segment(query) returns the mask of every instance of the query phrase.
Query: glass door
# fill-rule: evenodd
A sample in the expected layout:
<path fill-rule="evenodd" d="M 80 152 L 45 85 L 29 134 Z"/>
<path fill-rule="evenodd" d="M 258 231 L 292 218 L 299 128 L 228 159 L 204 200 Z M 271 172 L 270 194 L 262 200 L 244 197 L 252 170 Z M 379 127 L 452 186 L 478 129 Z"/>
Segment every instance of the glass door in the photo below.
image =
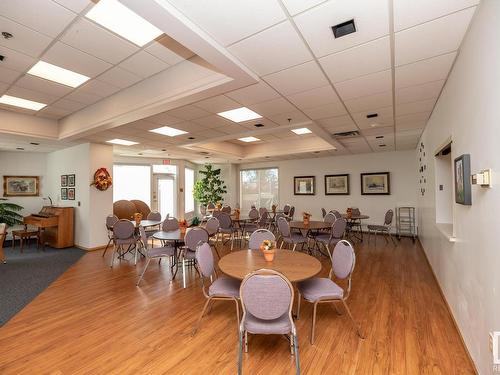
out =
<path fill-rule="evenodd" d="M 153 209 L 161 213 L 162 219 L 166 218 L 168 213 L 170 217 L 177 217 L 176 206 L 177 201 L 176 196 L 175 180 L 174 176 L 159 174 L 154 175 L 153 194 Z"/>

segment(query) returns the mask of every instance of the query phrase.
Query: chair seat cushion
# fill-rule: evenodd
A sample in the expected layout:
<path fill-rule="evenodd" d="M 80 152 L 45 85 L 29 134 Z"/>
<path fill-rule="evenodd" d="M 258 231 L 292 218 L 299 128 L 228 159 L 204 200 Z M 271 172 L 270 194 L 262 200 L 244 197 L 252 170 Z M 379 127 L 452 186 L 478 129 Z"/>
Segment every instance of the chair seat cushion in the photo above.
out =
<path fill-rule="evenodd" d="M 210 296 L 215 296 L 232 297 L 239 298 L 239 291 L 241 282 L 236 279 L 228 277 L 220 277 L 215 280 L 210 286 L 208 292 Z"/>
<path fill-rule="evenodd" d="M 330 279 L 328 278 L 314 278 L 298 283 L 298 289 L 301 295 L 308 301 L 313 302 L 319 299 L 342 298 L 344 293 L 343 289 Z"/>
<path fill-rule="evenodd" d="M 132 237 L 131 238 L 125 239 L 115 239 L 116 245 L 128 245 L 135 244 L 137 242 L 136 238 Z"/>
<path fill-rule="evenodd" d="M 195 252 L 188 249 L 185 249 L 184 255 L 184 259 L 188 259 L 189 260 L 194 259 L 196 258 L 196 254 Z"/>
<path fill-rule="evenodd" d="M 283 237 L 283 241 L 286 243 L 291 243 L 296 244 L 305 243 L 307 242 L 307 238 L 302 235 L 303 234 L 292 233 L 290 237 Z"/>
<path fill-rule="evenodd" d="M 388 231 L 388 227 L 387 227 L 383 225 L 367 225 L 367 227 L 369 230 L 380 231 Z"/>
<path fill-rule="evenodd" d="M 245 316 L 244 327 L 249 333 L 258 334 L 286 334 L 292 331 L 292 327 L 288 311 L 280 317 L 276 319 L 270 320 L 265 320 L 257 318 L 253 315 L 247 312 Z"/>
<path fill-rule="evenodd" d="M 148 250 L 148 255 L 151 257 L 161 257 L 174 256 L 175 254 L 175 249 L 172 247 L 160 247 L 156 248 L 152 248 Z"/>
<path fill-rule="evenodd" d="M 330 234 L 320 234 L 315 237 L 315 240 L 329 245 L 334 245 L 338 243 L 341 239 L 342 238 L 330 238 Z"/>

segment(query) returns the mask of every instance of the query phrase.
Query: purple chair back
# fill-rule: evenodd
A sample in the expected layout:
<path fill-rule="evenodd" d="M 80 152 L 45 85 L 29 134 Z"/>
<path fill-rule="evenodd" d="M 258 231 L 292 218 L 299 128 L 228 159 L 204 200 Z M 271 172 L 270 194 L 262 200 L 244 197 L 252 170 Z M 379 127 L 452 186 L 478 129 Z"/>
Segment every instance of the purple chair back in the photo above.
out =
<path fill-rule="evenodd" d="M 327 212 L 325 208 L 321 208 L 322 214 L 323 219 L 326 215 L 327 213 Z"/>
<path fill-rule="evenodd" d="M 179 229 L 179 224 L 177 219 L 175 218 L 169 218 L 165 219 L 162 225 L 162 230 L 165 231 L 174 231 Z"/>
<path fill-rule="evenodd" d="M 325 223 L 328 223 L 333 224 L 336 220 L 336 219 L 335 215 L 331 212 L 329 212 L 329 213 L 325 215 L 323 219 Z"/>
<path fill-rule="evenodd" d="M 135 225 L 131 222 L 129 220 L 121 219 L 114 224 L 113 229 L 114 237 L 117 239 L 130 239 L 128 238 L 134 237 L 133 236 L 135 232 Z"/>
<path fill-rule="evenodd" d="M 218 232 L 218 230 L 220 226 L 219 220 L 215 217 L 211 217 L 207 222 L 205 228 L 209 235 L 210 236 L 211 236 Z"/>
<path fill-rule="evenodd" d="M 258 222 L 259 226 L 265 226 L 267 224 L 268 220 L 268 214 L 267 210 L 266 210 L 261 213 L 263 214 L 261 214 Z"/>
<path fill-rule="evenodd" d="M 291 218 L 293 218 L 295 210 L 295 207 L 293 206 L 292 205 L 289 211 L 288 216 Z"/>
<path fill-rule="evenodd" d="M 359 209 L 360 208 L 352 208 L 352 212 L 351 210 L 353 216 L 357 216 L 361 215 L 361 213 Z"/>
<path fill-rule="evenodd" d="M 342 218 L 340 218 L 335 220 L 336 221 L 332 224 L 331 233 L 331 238 L 343 238 L 346 227 L 346 220 Z"/>
<path fill-rule="evenodd" d="M 252 208 L 249 213 L 249 215 L 248 213 L 249 218 L 254 219 L 258 219 L 259 217 L 259 212 L 256 208 Z"/>
<path fill-rule="evenodd" d="M 278 229 L 280 233 L 283 237 L 290 237 L 290 227 L 288 221 L 283 217 L 279 217 L 277 220 Z"/>
<path fill-rule="evenodd" d="M 106 226 L 108 230 L 112 230 L 113 227 L 115 223 L 119 221 L 119 218 L 115 215 L 108 215 L 106 218 Z"/>
<path fill-rule="evenodd" d="M 332 213 L 335 217 L 337 219 L 342 218 L 342 215 L 336 210 L 331 210 L 330 213 Z"/>
<path fill-rule="evenodd" d="M 332 257 L 332 270 L 336 277 L 340 279 L 349 278 L 354 269 L 355 263 L 355 255 L 354 250 L 352 246 L 349 242 L 345 240 L 340 240 L 336 245 L 333 252 Z"/>
<path fill-rule="evenodd" d="M 240 296 L 244 311 L 249 313 L 255 317 L 262 320 L 273 320 L 291 312 L 293 297 L 293 289 L 286 277 L 278 272 L 271 270 L 261 269 L 245 277 L 240 288 Z"/>
<path fill-rule="evenodd" d="M 203 242 L 205 243 L 199 244 L 196 248 L 196 252 L 195 257 L 200 271 L 203 277 L 208 278 L 213 275 L 214 271 L 214 262 L 212 250 L 210 246 L 207 242 Z"/>
<path fill-rule="evenodd" d="M 263 212 L 267 212 L 267 208 L 263 207 L 260 207 L 258 211 L 259 211 L 259 215 L 261 216 L 265 213 Z"/>
<path fill-rule="evenodd" d="M 276 239 L 273 233 L 270 231 L 266 229 L 257 229 L 257 230 L 253 232 L 250 236 L 249 243 L 249 249 L 252 250 L 258 250 L 260 246 L 264 240 L 268 240 L 275 241 Z"/>
<path fill-rule="evenodd" d="M 207 209 L 215 209 L 215 204 L 213 203 L 208 203 L 207 205 Z"/>
<path fill-rule="evenodd" d="M 394 210 L 390 209 L 385 213 L 384 225 L 389 226 L 392 224 L 393 216 L 393 211 Z"/>
<path fill-rule="evenodd" d="M 289 204 L 285 204 L 283 208 L 283 212 L 288 215 L 289 212 L 291 207 Z"/>
<path fill-rule="evenodd" d="M 203 228 L 199 227 L 195 227 L 187 231 L 185 235 L 184 242 L 187 248 L 192 251 L 196 251 L 197 246 L 201 242 L 208 242 L 208 240 L 209 236 L 207 231 Z"/>
<path fill-rule="evenodd" d="M 232 210 L 230 206 L 226 205 L 227 206 L 222 207 L 221 211 L 226 213 L 230 214 Z"/>
<path fill-rule="evenodd" d="M 149 213 L 147 217 L 148 220 L 161 221 L 161 213 L 160 213 L 156 211 L 153 211 Z"/>
<path fill-rule="evenodd" d="M 218 219 L 220 224 L 220 228 L 225 229 L 229 229 L 233 227 L 232 219 L 231 218 L 229 214 L 221 212 L 218 216 L 217 219 Z"/>

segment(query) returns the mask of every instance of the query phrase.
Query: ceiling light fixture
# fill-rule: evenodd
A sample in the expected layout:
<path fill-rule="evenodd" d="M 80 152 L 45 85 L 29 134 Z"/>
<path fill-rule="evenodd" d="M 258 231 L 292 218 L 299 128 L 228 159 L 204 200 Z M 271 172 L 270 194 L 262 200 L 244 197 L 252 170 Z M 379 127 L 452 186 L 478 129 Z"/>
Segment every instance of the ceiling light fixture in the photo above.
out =
<path fill-rule="evenodd" d="M 79 86 L 90 79 L 90 77 L 71 71 L 66 69 L 43 61 L 38 61 L 27 73 L 29 74 L 74 88 Z"/>
<path fill-rule="evenodd" d="M 188 132 L 181 130 L 173 128 L 166 126 L 164 126 L 162 127 L 150 130 L 148 131 L 155 133 L 168 136 L 173 137 L 184 134 L 187 134 Z"/>
<path fill-rule="evenodd" d="M 299 128 L 297 129 L 290 130 L 293 132 L 298 135 L 301 135 L 313 133 L 312 132 L 310 129 L 306 128 Z"/>
<path fill-rule="evenodd" d="M 219 113 L 217 114 L 220 116 L 237 123 L 251 120 L 259 118 L 262 118 L 262 116 L 253 111 L 246 107 L 241 107 L 239 108 Z"/>
<path fill-rule="evenodd" d="M 137 45 L 141 47 L 145 45 L 154 39 L 163 34 L 161 30 L 116 0 L 100 0 L 86 15 L 86 17 Z"/>
<path fill-rule="evenodd" d="M 251 136 L 250 137 L 246 137 L 240 138 L 237 140 L 248 143 L 251 142 L 259 141 L 261 140 L 255 137 Z"/>
<path fill-rule="evenodd" d="M 108 143 L 120 145 L 127 146 L 135 145 L 139 143 L 137 142 L 127 140 L 119 139 L 114 139 L 106 141 Z"/>
<path fill-rule="evenodd" d="M 351 20 L 332 26 L 332 30 L 335 38 L 337 38 L 356 32 L 356 29 L 353 18 Z"/>
<path fill-rule="evenodd" d="M 8 105 L 27 109 L 31 110 L 38 111 L 46 106 L 46 104 L 17 97 L 12 96 L 8 95 L 4 95 L 0 97 L 0 104 L 4 104 Z"/>

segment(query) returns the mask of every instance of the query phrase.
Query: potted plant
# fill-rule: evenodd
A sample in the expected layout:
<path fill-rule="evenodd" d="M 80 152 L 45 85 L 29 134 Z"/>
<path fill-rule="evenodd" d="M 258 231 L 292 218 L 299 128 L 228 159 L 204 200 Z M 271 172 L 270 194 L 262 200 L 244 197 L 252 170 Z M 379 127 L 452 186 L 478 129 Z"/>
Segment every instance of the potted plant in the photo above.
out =
<path fill-rule="evenodd" d="M 225 182 L 221 178 L 221 169 L 216 169 L 210 164 L 206 164 L 204 170 L 200 170 L 199 172 L 203 177 L 195 182 L 193 190 L 193 196 L 196 201 L 205 206 L 209 203 L 220 203 L 223 199 L 223 194 L 227 193 Z"/>
<path fill-rule="evenodd" d="M 14 226 L 14 225 L 23 223 L 23 217 L 21 214 L 17 213 L 23 209 L 23 207 L 14 203 L 6 202 L 7 198 L 0 198 L 0 223 L 5 223 L 9 226 Z"/>
<path fill-rule="evenodd" d="M 275 253 L 275 241 L 269 240 L 264 240 L 260 246 L 260 250 L 263 252 L 265 260 L 269 262 L 273 261 Z"/>

